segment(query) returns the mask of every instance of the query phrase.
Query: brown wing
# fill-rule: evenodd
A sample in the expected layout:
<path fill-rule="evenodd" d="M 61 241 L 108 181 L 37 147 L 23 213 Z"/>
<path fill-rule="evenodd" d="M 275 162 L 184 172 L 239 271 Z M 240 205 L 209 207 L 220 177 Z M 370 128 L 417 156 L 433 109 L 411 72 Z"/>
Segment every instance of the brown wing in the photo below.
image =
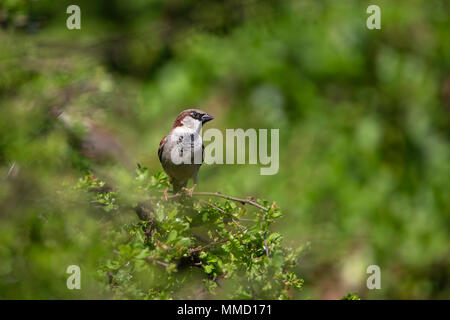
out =
<path fill-rule="evenodd" d="M 164 145 L 166 141 L 167 136 L 165 136 L 160 142 L 158 149 L 158 156 L 161 163 L 162 161 L 162 154 L 164 146 Z"/>

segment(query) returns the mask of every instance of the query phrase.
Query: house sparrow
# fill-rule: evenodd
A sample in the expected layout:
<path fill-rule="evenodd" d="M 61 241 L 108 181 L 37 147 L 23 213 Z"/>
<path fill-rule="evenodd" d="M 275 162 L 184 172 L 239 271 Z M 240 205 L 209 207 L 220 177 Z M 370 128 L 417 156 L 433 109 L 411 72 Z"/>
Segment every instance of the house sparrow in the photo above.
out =
<path fill-rule="evenodd" d="M 198 181 L 198 172 L 204 157 L 204 148 L 200 132 L 203 125 L 214 118 L 210 115 L 203 111 L 195 109 L 189 109 L 180 113 L 174 122 L 171 130 L 169 134 L 161 140 L 158 150 L 158 155 L 163 168 L 170 178 L 173 188 L 173 192 L 177 193 L 182 190 L 187 190 L 191 196 Z M 186 189 L 187 184 L 189 179 L 193 179 L 194 184 L 191 189 Z M 167 199 L 167 188 L 164 193 Z"/>

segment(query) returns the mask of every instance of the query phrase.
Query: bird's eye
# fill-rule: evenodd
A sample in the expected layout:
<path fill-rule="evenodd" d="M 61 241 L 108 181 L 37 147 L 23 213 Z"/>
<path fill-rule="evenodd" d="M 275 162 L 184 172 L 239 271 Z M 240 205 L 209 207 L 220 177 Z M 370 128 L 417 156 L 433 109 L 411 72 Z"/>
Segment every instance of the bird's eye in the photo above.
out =
<path fill-rule="evenodd" d="M 193 118 L 197 118 L 198 117 L 198 113 L 196 112 L 194 112 L 191 114 Z"/>

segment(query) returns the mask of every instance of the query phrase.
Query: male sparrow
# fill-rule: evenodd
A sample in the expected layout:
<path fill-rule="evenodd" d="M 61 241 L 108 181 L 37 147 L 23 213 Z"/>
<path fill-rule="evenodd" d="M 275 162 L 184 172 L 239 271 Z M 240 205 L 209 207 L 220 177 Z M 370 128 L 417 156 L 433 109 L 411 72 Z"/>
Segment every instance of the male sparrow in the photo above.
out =
<path fill-rule="evenodd" d="M 215 118 L 205 112 L 197 109 L 189 109 L 180 113 L 175 120 L 170 133 L 161 140 L 158 150 L 158 155 L 163 168 L 170 178 L 173 188 L 175 194 L 183 189 L 188 191 L 191 196 L 198 181 L 198 172 L 204 157 L 204 146 L 200 134 L 203 124 Z M 186 189 L 187 184 L 189 179 L 193 179 L 194 184 L 191 189 Z M 167 198 L 167 188 L 165 194 Z"/>

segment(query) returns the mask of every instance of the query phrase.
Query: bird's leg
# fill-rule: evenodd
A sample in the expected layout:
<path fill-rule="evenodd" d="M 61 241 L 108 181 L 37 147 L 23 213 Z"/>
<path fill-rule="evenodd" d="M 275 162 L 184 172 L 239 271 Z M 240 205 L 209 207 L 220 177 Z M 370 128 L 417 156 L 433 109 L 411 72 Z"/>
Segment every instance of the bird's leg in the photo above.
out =
<path fill-rule="evenodd" d="M 190 188 L 183 187 L 183 190 L 187 192 L 190 197 L 194 196 L 193 195 L 194 190 L 197 185 L 198 184 L 195 184 Z"/>
<path fill-rule="evenodd" d="M 187 192 L 190 197 L 192 198 L 194 190 L 198 183 L 198 167 L 193 177 L 193 186 L 190 188 L 183 187 L 182 190 Z"/>
<path fill-rule="evenodd" d="M 164 191 L 163 190 L 164 198 L 167 202 L 168 200 L 168 193 L 169 187 L 166 187 Z"/>

